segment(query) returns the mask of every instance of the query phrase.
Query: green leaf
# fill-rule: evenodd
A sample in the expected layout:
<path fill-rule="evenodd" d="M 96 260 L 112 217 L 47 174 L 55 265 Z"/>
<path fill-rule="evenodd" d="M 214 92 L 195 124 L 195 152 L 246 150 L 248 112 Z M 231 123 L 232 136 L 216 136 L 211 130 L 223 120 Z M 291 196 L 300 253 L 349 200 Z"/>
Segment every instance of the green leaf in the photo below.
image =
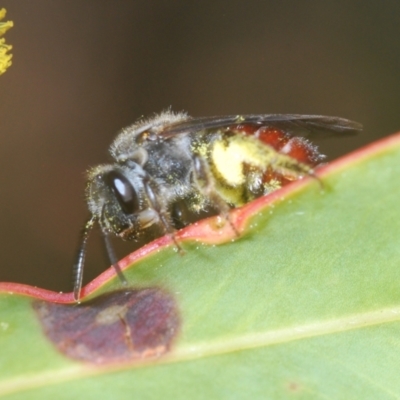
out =
<path fill-rule="evenodd" d="M 180 314 L 177 335 L 168 351 L 159 357 L 147 356 L 145 352 L 131 361 L 95 364 L 72 359 L 59 352 L 42 331 L 42 326 L 32 305 L 32 297 L 64 303 L 71 301 L 71 294 L 60 295 L 15 284 L 0 284 L 0 394 L 7 399 L 80 398 L 157 399 L 161 398 L 194 399 L 270 398 L 339 399 L 391 399 L 400 397 L 400 356 L 400 217 L 398 177 L 400 173 L 400 135 L 396 135 L 320 169 L 317 178 L 300 181 L 236 211 L 231 219 L 241 233 L 237 239 L 229 224 L 219 227 L 214 218 L 178 233 L 186 254 L 180 257 L 166 237 L 127 257 L 121 264 L 133 263 L 124 272 L 134 288 L 158 288 L 175 299 Z M 121 287 L 110 269 L 84 289 L 89 298 Z"/>

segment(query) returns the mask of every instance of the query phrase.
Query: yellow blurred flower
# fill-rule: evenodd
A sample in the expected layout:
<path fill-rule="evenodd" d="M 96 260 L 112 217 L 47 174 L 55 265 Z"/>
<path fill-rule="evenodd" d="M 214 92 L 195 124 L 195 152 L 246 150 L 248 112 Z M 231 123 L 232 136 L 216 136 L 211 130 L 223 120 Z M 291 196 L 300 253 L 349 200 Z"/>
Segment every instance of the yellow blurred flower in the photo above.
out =
<path fill-rule="evenodd" d="M 5 39 L 3 38 L 4 39 L 0 39 L 0 75 L 4 73 L 8 67 L 12 64 L 11 57 L 12 59 L 12 55 L 7 53 L 12 49 L 12 46 L 10 45 L 5 44 Z M 0 22 L 0 36 L 4 35 L 6 31 L 12 27 L 14 22 L 10 21 L 6 21 L 8 22 Z M 6 10 L 4 9 L 0 9 L 0 21 L 4 18 L 6 14 Z"/>

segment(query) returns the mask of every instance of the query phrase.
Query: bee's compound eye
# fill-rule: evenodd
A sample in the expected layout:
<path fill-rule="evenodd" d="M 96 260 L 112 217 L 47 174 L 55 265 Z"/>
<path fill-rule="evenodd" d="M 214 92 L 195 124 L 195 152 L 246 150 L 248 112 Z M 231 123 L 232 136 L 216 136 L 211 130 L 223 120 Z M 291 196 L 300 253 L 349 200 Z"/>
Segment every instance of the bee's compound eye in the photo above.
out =
<path fill-rule="evenodd" d="M 139 200 L 136 192 L 129 180 L 125 176 L 124 174 L 118 171 L 109 171 L 104 177 L 105 182 L 113 191 L 122 210 L 126 214 L 133 214 L 139 210 Z"/>

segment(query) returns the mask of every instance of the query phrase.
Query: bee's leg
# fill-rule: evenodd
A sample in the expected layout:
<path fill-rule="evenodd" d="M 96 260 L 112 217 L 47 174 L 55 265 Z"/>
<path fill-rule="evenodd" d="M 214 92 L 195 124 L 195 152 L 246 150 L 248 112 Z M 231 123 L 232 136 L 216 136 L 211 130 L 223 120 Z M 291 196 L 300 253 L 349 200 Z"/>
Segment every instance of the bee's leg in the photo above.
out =
<path fill-rule="evenodd" d="M 114 249 L 111 243 L 108 233 L 102 230 L 102 234 L 105 246 L 106 251 L 110 262 L 114 269 L 118 277 L 123 285 L 126 286 L 128 283 L 119 265 L 118 260 L 114 251 Z"/>
<path fill-rule="evenodd" d="M 286 155 L 282 155 L 279 157 L 283 160 L 278 160 L 274 166 L 274 170 L 289 181 L 301 179 L 304 177 L 309 177 L 317 181 L 322 191 L 324 189 L 324 185 L 322 181 L 316 174 L 314 168 L 306 164 L 297 161 Z"/>
<path fill-rule="evenodd" d="M 75 301 L 79 303 L 80 301 L 80 294 L 82 287 L 85 258 L 86 256 L 86 251 L 89 235 L 96 221 L 96 217 L 92 216 L 88 221 L 87 221 L 82 229 L 81 234 L 78 250 L 76 255 L 76 259 L 73 268 L 73 292 Z"/>
<path fill-rule="evenodd" d="M 315 170 L 316 169 L 311 169 L 308 174 L 307 176 L 311 178 L 317 182 L 320 188 L 321 192 L 323 192 L 325 188 L 325 187 L 324 183 L 320 177 L 316 175 Z"/>
<path fill-rule="evenodd" d="M 219 211 L 220 215 L 222 215 L 229 224 L 234 232 L 236 236 L 241 236 L 232 221 L 230 217 L 230 207 L 226 202 L 218 193 L 215 188 L 211 174 L 207 165 L 203 159 L 199 156 L 194 156 L 194 163 L 195 179 L 197 183 L 201 188 L 206 196 Z"/>
<path fill-rule="evenodd" d="M 165 233 L 171 238 L 180 254 L 185 254 L 182 248 L 177 241 L 175 233 L 175 229 L 167 211 L 165 207 L 161 204 L 156 195 L 155 191 L 152 186 L 155 184 L 151 182 L 151 178 L 147 176 L 143 181 L 145 191 L 147 198 L 151 205 L 151 207 L 157 214 L 159 218 L 160 223 L 164 229 Z"/>
<path fill-rule="evenodd" d="M 118 260 L 111 242 L 107 230 L 103 229 L 103 224 L 101 220 L 100 221 L 101 233 L 103 238 L 106 252 L 110 263 L 114 269 L 118 277 L 123 285 L 127 285 L 127 281 L 119 265 Z M 105 214 L 104 209 L 104 205 L 101 214 L 103 217 Z"/>

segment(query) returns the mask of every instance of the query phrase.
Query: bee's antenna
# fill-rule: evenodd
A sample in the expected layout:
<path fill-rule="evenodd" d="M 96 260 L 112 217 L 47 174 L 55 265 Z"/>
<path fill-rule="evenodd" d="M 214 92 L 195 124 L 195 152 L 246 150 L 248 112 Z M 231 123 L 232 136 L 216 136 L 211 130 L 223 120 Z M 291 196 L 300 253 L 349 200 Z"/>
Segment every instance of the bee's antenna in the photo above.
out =
<path fill-rule="evenodd" d="M 106 251 L 110 262 L 123 285 L 127 285 L 128 283 L 119 265 L 118 260 L 115 253 L 108 233 L 102 230 L 102 234 L 104 241 Z"/>
<path fill-rule="evenodd" d="M 79 302 L 82 285 L 84 265 L 86 253 L 87 243 L 90 233 L 96 221 L 95 216 L 91 216 L 82 228 L 81 233 L 78 250 L 76 255 L 75 262 L 73 268 L 73 292 L 75 301 Z"/>

